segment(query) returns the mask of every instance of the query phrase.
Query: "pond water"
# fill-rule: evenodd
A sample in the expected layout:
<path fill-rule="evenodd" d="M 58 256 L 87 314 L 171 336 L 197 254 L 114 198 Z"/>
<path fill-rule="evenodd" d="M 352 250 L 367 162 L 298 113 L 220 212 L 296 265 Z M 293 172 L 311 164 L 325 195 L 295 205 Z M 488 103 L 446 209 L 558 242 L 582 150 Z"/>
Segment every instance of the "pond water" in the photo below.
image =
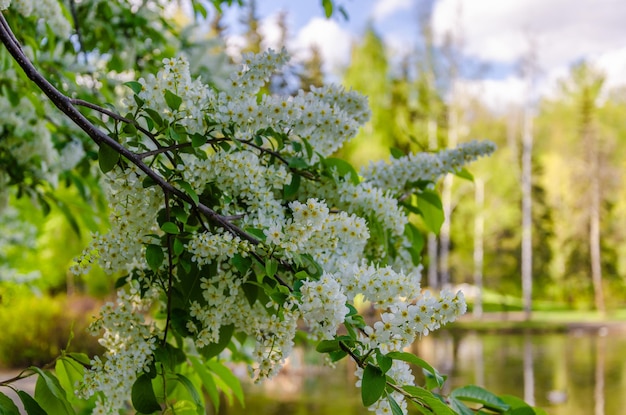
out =
<path fill-rule="evenodd" d="M 591 331 L 582 330 L 565 333 L 526 333 L 502 334 L 444 331 L 425 337 L 414 345 L 414 352 L 432 364 L 442 373 L 448 375 L 447 390 L 466 384 L 480 385 L 499 394 L 512 394 L 545 409 L 550 415 L 612 415 L 625 413 L 626 403 L 626 333 L 600 329 Z M 246 407 L 221 405 L 220 415 L 254 414 L 265 415 L 307 415 L 370 414 L 360 403 L 360 391 L 355 387 L 354 366 L 342 362 L 336 369 L 315 367 L 321 361 L 314 350 L 297 349 L 286 370 L 271 381 L 258 385 L 246 384 Z"/>

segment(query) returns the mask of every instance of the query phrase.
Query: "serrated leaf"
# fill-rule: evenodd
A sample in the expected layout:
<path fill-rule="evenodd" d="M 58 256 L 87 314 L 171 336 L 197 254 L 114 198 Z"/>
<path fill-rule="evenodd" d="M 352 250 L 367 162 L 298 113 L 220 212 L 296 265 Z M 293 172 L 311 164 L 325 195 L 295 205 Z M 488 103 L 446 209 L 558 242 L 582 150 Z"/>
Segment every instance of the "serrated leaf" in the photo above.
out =
<path fill-rule="evenodd" d="M 164 260 L 165 256 L 162 247 L 154 244 L 146 245 L 146 261 L 149 265 L 150 269 L 156 272 L 161 266 Z"/>
<path fill-rule="evenodd" d="M 500 411 L 506 411 L 511 407 L 503 401 L 497 396 L 491 392 L 479 386 L 473 385 L 469 385 L 455 389 L 451 392 L 450 396 L 461 400 L 479 403 L 487 408 Z"/>
<path fill-rule="evenodd" d="M 169 90 L 165 90 L 164 97 L 167 104 L 169 108 L 175 111 L 177 111 L 182 103 L 182 98 L 170 91 Z"/>
<path fill-rule="evenodd" d="M 178 227 L 175 223 L 171 222 L 166 222 L 161 225 L 161 230 L 169 234 L 179 234 L 180 232 Z"/>
<path fill-rule="evenodd" d="M 99 166 L 102 172 L 106 173 L 110 171 L 115 167 L 118 162 L 120 158 L 120 154 L 116 150 L 105 144 L 101 144 L 98 151 L 98 160 Z"/>
<path fill-rule="evenodd" d="M 145 374 L 141 374 L 133 384 L 131 392 L 131 400 L 134 408 L 141 414 L 149 414 L 162 409 L 156 398 L 151 379 Z"/>
<path fill-rule="evenodd" d="M 361 394 L 363 405 L 368 407 L 376 403 L 383 395 L 386 385 L 386 376 L 378 367 L 371 365 L 367 365 L 364 370 L 361 385 Z"/>
<path fill-rule="evenodd" d="M 24 391 L 19 390 L 17 393 L 28 415 L 48 415 L 46 411 L 36 402 L 34 398 Z M 7 412 L 3 412 L 1 406 L 0 402 L 0 414 L 4 415 Z"/>
<path fill-rule="evenodd" d="M 19 410 L 13 401 L 6 395 L 0 392 L 0 415 L 20 415 Z"/>

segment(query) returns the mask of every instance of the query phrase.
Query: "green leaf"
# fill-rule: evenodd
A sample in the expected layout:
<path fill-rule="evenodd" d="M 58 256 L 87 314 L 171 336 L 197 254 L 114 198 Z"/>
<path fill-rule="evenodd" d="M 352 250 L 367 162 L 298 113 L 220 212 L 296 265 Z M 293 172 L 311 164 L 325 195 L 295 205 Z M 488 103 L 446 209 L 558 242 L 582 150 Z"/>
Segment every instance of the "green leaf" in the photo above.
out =
<path fill-rule="evenodd" d="M 35 399 L 42 408 L 48 413 L 62 415 L 73 415 L 75 413 L 67 399 L 65 390 L 61 386 L 57 378 L 52 373 L 44 371 L 35 367 L 30 368 L 39 375 L 36 383 L 35 392 Z"/>
<path fill-rule="evenodd" d="M 171 222 L 166 222 L 161 225 L 161 230 L 169 234 L 179 234 L 180 232 L 178 227 L 175 223 Z"/>
<path fill-rule="evenodd" d="M 246 275 L 250 269 L 252 264 L 252 260 L 248 257 L 244 257 L 240 254 L 238 253 L 233 256 L 233 257 L 231 261 L 233 265 L 234 265 L 241 275 Z"/>
<path fill-rule="evenodd" d="M 270 278 L 274 277 L 278 269 L 278 263 L 276 260 L 269 258 L 265 263 L 265 269 L 267 274 Z"/>
<path fill-rule="evenodd" d="M 470 182 L 474 182 L 474 177 L 466 168 L 462 168 L 454 173 L 456 176 L 470 181 Z"/>
<path fill-rule="evenodd" d="M 332 352 L 339 351 L 341 350 L 340 343 L 338 340 L 334 339 L 330 340 L 322 340 L 316 347 L 316 351 L 319 353 L 328 353 Z"/>
<path fill-rule="evenodd" d="M 105 144 L 101 144 L 99 148 L 98 154 L 98 158 L 99 166 L 102 172 L 106 173 L 110 171 L 115 167 L 118 162 L 120 158 L 120 154 L 116 150 L 109 146 Z"/>
<path fill-rule="evenodd" d="M 393 147 L 391 147 L 390 150 L 391 156 L 395 159 L 399 159 L 405 156 L 406 155 L 404 151 L 400 149 Z"/>
<path fill-rule="evenodd" d="M 195 147 L 199 147 L 206 143 L 207 142 L 207 138 L 203 135 L 198 133 L 196 133 L 192 135 L 192 146 Z"/>
<path fill-rule="evenodd" d="M 64 356 L 56 361 L 55 366 L 55 371 L 60 384 L 64 390 L 73 391 L 77 383 L 83 379 L 84 373 L 84 367 L 74 359 Z M 76 403 L 77 397 L 71 393 L 68 396 L 68 401 Z"/>
<path fill-rule="evenodd" d="M 234 332 L 234 324 L 229 325 L 221 326 L 219 330 L 219 342 L 210 344 L 199 350 L 205 360 L 208 360 L 216 356 L 224 350 L 229 344 L 231 339 Z"/>
<path fill-rule="evenodd" d="M 131 394 L 131 398 L 133 406 L 140 414 L 150 414 L 156 411 L 160 411 L 162 409 L 157 400 L 154 391 L 151 379 L 145 374 L 141 374 L 132 386 Z"/>
<path fill-rule="evenodd" d="M 182 98 L 168 90 L 165 90 L 164 98 L 169 108 L 173 110 L 173 111 L 177 111 L 182 103 Z"/>
<path fill-rule="evenodd" d="M 187 182 L 180 180 L 175 182 L 190 196 L 196 206 L 199 204 L 199 198 L 197 194 L 191 185 Z"/>
<path fill-rule="evenodd" d="M 283 198 L 288 199 L 292 197 L 298 192 L 301 182 L 301 176 L 297 174 L 293 173 L 292 174 L 292 179 L 289 185 L 284 186 L 283 191 Z"/>
<path fill-rule="evenodd" d="M 20 415 L 19 410 L 12 400 L 6 395 L 0 392 L 0 415 Z"/>
<path fill-rule="evenodd" d="M 511 411 L 507 412 L 507 415 L 535 415 L 533 408 L 522 399 L 518 397 L 510 395 L 500 395 L 499 398 L 505 403 L 510 406 Z"/>
<path fill-rule="evenodd" d="M 434 376 L 437 381 L 438 386 L 442 388 L 445 380 L 439 373 L 436 369 L 432 367 L 429 363 L 422 359 L 410 353 L 406 352 L 391 352 L 387 354 L 387 357 L 397 360 L 401 360 L 414 365 L 420 367 Z"/>
<path fill-rule="evenodd" d="M 197 414 L 201 415 L 205 414 L 204 406 L 201 397 L 196 388 L 193 384 L 188 378 L 181 374 L 177 374 L 177 379 L 185 388 L 189 393 L 193 401 L 196 406 Z"/>
<path fill-rule="evenodd" d="M 350 178 L 350 182 L 354 184 L 359 184 L 360 180 L 358 173 L 350 163 L 342 159 L 336 158 L 327 158 L 323 160 L 324 166 L 329 170 L 335 170 L 340 177 L 344 177 L 348 175 Z"/>
<path fill-rule="evenodd" d="M 215 409 L 215 413 L 219 413 L 220 399 L 220 395 L 213 377 L 207 368 L 203 363 L 198 357 L 192 355 L 188 355 L 187 357 L 191 363 L 195 373 L 199 376 L 202 382 L 204 389 L 207 393 Z"/>
<path fill-rule="evenodd" d="M 20 390 L 17 393 L 28 415 L 48 415 L 44 409 L 35 401 L 35 399 L 25 392 Z M 2 405 L 0 402 L 0 414 L 6 414 L 2 410 Z"/>
<path fill-rule="evenodd" d="M 386 385 L 386 377 L 382 371 L 378 367 L 371 365 L 367 365 L 364 370 L 361 385 L 361 392 L 363 405 L 368 407 L 376 403 L 380 399 L 384 392 Z"/>
<path fill-rule="evenodd" d="M 132 89 L 135 94 L 139 94 L 142 90 L 142 86 L 139 82 L 133 81 L 128 81 L 130 82 L 125 82 L 124 85 L 130 87 L 128 88 Z"/>
<path fill-rule="evenodd" d="M 164 260 L 165 256 L 162 247 L 158 245 L 152 244 L 146 245 L 146 261 L 149 265 L 150 269 L 156 272 L 161 266 Z"/>
<path fill-rule="evenodd" d="M 416 386 L 407 385 L 402 387 L 403 390 L 419 400 L 425 404 L 430 408 L 432 412 L 438 415 L 458 415 L 449 407 L 444 403 L 441 399 L 431 392 L 423 388 Z"/>
<path fill-rule="evenodd" d="M 427 190 L 425 190 L 417 194 L 418 206 L 421 212 L 424 223 L 432 232 L 438 234 L 441 227 L 444 221 L 444 214 L 439 196 L 434 192 Z"/>
<path fill-rule="evenodd" d="M 389 403 L 393 415 L 404 415 L 403 411 L 399 405 L 391 395 L 387 395 L 387 399 Z"/>
<path fill-rule="evenodd" d="M 143 108 L 143 110 L 149 115 L 150 119 L 152 119 L 157 126 L 161 127 L 163 124 L 163 120 L 159 113 L 156 111 L 150 108 Z"/>
<path fill-rule="evenodd" d="M 458 399 L 453 397 L 449 397 L 450 406 L 460 415 L 474 415 L 474 411 L 469 408 L 462 402 Z"/>
<path fill-rule="evenodd" d="M 219 376 L 235 395 L 241 405 L 244 406 L 244 396 L 240 381 L 232 372 L 232 371 L 225 366 L 219 362 L 215 360 L 211 360 L 206 363 L 210 370 L 214 372 L 218 376 Z"/>
<path fill-rule="evenodd" d="M 487 408 L 503 412 L 509 409 L 511 407 L 494 394 L 481 387 L 473 385 L 469 385 L 455 389 L 451 392 L 450 396 L 461 400 L 479 403 Z"/>
<path fill-rule="evenodd" d="M 393 363 L 393 359 L 383 354 L 379 351 L 377 349 L 376 355 L 376 359 L 380 369 L 381 369 L 383 373 L 387 373 L 388 371 L 391 367 Z"/>
<path fill-rule="evenodd" d="M 326 18 L 330 18 L 332 16 L 333 10 L 333 4 L 332 0 L 322 0 L 322 4 L 325 12 Z"/>
<path fill-rule="evenodd" d="M 84 365 L 90 365 L 91 363 L 90 359 L 87 354 L 83 353 L 71 352 L 65 355 L 70 357 L 76 361 Z"/>

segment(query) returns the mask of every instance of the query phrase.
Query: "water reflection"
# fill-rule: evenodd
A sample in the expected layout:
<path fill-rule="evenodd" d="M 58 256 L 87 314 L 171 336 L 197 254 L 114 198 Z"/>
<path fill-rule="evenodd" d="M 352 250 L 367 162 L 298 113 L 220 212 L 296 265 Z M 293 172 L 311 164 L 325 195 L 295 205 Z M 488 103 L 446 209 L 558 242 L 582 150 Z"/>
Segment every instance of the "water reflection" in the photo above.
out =
<path fill-rule="evenodd" d="M 460 385 L 476 384 L 500 394 L 516 395 L 543 408 L 551 415 L 605 415 L 621 414 L 626 406 L 626 334 L 602 329 L 598 331 L 581 330 L 569 333 L 529 333 L 507 334 L 460 332 L 441 332 L 424 338 L 415 344 L 413 351 L 449 376 L 445 393 Z M 369 413 L 360 406 L 360 392 L 354 386 L 353 366 L 343 364 L 335 369 L 319 369 L 311 371 L 312 366 L 320 363 L 316 352 L 300 349 L 286 371 L 274 380 L 261 385 L 247 385 L 247 409 L 222 407 L 221 413 L 233 415 L 244 413 L 294 415 L 314 414 L 319 415 L 343 413 L 356 415 Z"/>

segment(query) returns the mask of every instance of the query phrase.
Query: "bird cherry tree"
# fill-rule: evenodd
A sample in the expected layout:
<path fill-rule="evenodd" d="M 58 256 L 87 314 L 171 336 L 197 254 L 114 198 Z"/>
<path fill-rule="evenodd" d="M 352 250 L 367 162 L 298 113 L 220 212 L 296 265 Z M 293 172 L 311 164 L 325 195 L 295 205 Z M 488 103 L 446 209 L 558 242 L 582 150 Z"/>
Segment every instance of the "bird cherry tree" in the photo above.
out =
<path fill-rule="evenodd" d="M 411 403 L 420 414 L 541 413 L 515 398 L 497 396 L 477 386 L 462 387 L 445 396 L 440 392 L 445 380 L 427 361 L 404 351 L 410 344 L 466 312 L 464 294 L 447 289 L 435 294 L 421 288 L 421 232 L 412 222 L 418 216 L 434 229 L 442 208 L 434 184 L 445 174 L 462 172 L 465 165 L 494 151 L 493 143 L 473 141 L 439 153 L 398 154 L 389 162 L 376 162 L 359 171 L 333 154 L 370 118 L 366 98 L 334 84 L 289 96 L 268 95 L 263 87 L 290 59 L 284 50 L 242 55 L 240 64 L 220 82 L 194 76 L 192 47 L 179 41 L 183 35 L 162 14 L 166 2 L 155 0 L 102 1 L 0 0 L 0 38 L 5 47 L 0 53 L 2 65 L 0 105 L 4 117 L 0 130 L 1 181 L 46 202 L 46 190 L 71 171 L 99 176 L 110 206 L 110 230 L 94 236 L 70 272 L 88 275 L 94 265 L 119 277 L 115 299 L 105 304 L 90 329 L 106 351 L 99 357 L 64 351 L 49 369 L 32 367 L 0 385 L 8 387 L 23 376 L 38 375 L 35 396 L 17 391 L 27 414 L 73 414 L 86 401 L 92 414 L 151 413 L 202 414 L 208 405 L 219 405 L 219 392 L 244 400 L 240 385 L 228 368 L 229 360 L 245 360 L 251 377 L 259 382 L 278 374 L 293 350 L 296 334 L 301 330 L 330 361 L 353 359 L 364 405 L 379 414 L 404 414 Z M 376 318 L 366 321 L 358 312 L 354 300 L 368 302 L 376 311 Z M 0 413 L 19 413 L 9 398 L 0 393 Z M 207 4 L 191 1 L 195 13 L 206 16 Z M 415 385 L 415 369 L 425 372 L 425 385 Z M 333 2 L 322 1 L 327 14 L 332 13 Z"/>

